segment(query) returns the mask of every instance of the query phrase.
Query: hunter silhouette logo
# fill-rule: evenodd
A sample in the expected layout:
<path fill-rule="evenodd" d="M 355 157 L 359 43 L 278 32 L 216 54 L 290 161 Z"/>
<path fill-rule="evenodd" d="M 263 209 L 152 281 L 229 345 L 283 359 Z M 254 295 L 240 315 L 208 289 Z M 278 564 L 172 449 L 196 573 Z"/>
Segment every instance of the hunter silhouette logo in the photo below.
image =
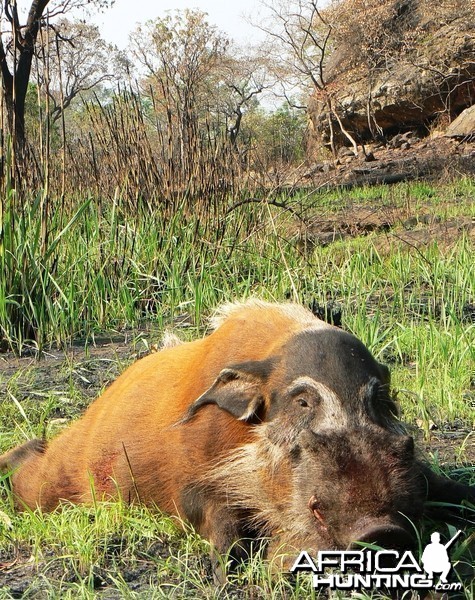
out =
<path fill-rule="evenodd" d="M 433 581 L 434 573 L 440 573 L 440 583 L 447 584 L 447 577 L 452 567 L 447 550 L 463 532 L 459 529 L 456 534 L 444 546 L 440 541 L 441 538 L 440 533 L 436 532 L 432 533 L 431 538 L 431 542 L 426 546 L 421 559 L 424 570 Z"/>
<path fill-rule="evenodd" d="M 441 536 L 439 532 L 432 533 L 430 543 L 425 547 L 421 559 L 422 567 L 411 551 L 383 550 L 375 550 L 369 549 L 342 551 L 333 550 L 319 551 L 315 560 L 305 551 L 301 552 L 290 569 L 291 573 L 308 572 L 313 573 L 313 585 L 314 589 L 325 588 L 339 590 L 384 589 L 415 590 L 435 588 L 436 591 L 459 591 L 463 588 L 461 582 L 449 583 L 447 578 L 452 567 L 447 551 L 463 533 L 460 529 L 446 544 L 441 544 Z M 331 572 L 324 572 L 327 568 Z"/>

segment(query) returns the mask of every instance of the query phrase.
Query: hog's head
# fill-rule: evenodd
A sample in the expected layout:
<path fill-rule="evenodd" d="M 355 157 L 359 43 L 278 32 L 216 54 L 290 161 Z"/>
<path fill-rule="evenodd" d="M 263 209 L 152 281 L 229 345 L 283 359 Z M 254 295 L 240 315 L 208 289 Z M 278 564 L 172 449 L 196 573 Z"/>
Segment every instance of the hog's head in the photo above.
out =
<path fill-rule="evenodd" d="M 303 428 L 317 429 L 328 426 L 345 428 L 366 423 L 374 424 L 396 431 L 401 429 L 396 417 L 396 406 L 389 394 L 389 371 L 385 366 L 376 361 L 364 344 L 352 335 L 337 328 L 311 329 L 292 335 L 280 348 L 274 348 L 271 355 L 263 359 L 230 365 L 223 369 L 209 389 L 193 402 L 183 420 L 188 422 L 203 406 L 214 405 L 238 419 L 254 424 L 287 418 L 290 431 L 299 431 Z"/>
<path fill-rule="evenodd" d="M 271 540 L 269 553 L 287 555 L 286 566 L 300 549 L 315 552 L 319 550 L 358 548 L 363 544 L 375 544 L 390 549 L 410 548 L 413 544 L 414 526 L 422 516 L 425 497 L 424 475 L 415 457 L 413 440 L 408 436 L 396 435 L 376 426 L 366 426 L 350 429 L 337 428 L 316 432 L 306 428 L 287 437 L 282 430 L 282 422 L 276 421 L 256 428 L 254 441 L 242 446 L 218 465 L 210 477 L 213 486 L 223 494 L 228 505 L 247 512 L 251 524 L 261 536 L 269 536 Z"/>

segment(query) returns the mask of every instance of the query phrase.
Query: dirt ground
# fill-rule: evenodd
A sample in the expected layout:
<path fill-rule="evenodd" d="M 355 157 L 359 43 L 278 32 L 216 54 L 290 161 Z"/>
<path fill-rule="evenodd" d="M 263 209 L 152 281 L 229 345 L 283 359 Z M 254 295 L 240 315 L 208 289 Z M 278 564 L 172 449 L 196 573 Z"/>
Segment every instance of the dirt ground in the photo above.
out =
<path fill-rule="evenodd" d="M 336 160 L 332 158 L 315 162 L 312 166 L 301 173 L 303 179 L 316 188 L 329 189 L 339 186 L 349 188 L 367 184 L 390 183 L 419 179 L 425 180 L 451 178 L 455 173 L 459 175 L 465 174 L 471 176 L 475 175 L 475 136 L 467 138 L 448 137 L 443 135 L 435 135 L 420 139 L 416 132 L 408 131 L 383 142 L 368 144 L 355 155 L 352 148 L 343 147 L 338 150 Z"/>

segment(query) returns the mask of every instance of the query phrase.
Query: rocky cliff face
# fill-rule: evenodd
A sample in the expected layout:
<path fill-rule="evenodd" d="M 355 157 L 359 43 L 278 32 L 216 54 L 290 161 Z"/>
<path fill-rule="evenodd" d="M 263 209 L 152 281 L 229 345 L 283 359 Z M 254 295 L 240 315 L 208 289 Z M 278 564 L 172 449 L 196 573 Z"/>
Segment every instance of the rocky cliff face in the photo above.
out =
<path fill-rule="evenodd" d="M 475 0 L 388 0 L 389 16 L 378 25 L 379 31 L 369 32 L 363 44 L 356 31 L 353 43 L 351 29 L 338 39 L 338 24 L 335 28 L 335 50 L 327 64 L 325 73 L 328 89 L 333 96 L 333 102 L 344 127 L 361 141 L 373 138 L 379 133 L 393 133 L 414 128 L 428 128 L 437 120 L 449 122 L 465 108 L 475 103 Z M 329 139 L 328 110 L 320 97 L 315 94 L 310 103 L 310 116 L 316 136 L 325 141 Z M 369 10 L 375 2 L 381 6 L 381 0 L 342 0 L 339 5 Z M 371 34 L 379 45 L 371 56 Z M 332 119 L 336 133 L 340 129 L 333 114 Z M 360 17 L 355 13 L 355 24 Z M 339 136 L 342 143 L 346 138 Z"/>

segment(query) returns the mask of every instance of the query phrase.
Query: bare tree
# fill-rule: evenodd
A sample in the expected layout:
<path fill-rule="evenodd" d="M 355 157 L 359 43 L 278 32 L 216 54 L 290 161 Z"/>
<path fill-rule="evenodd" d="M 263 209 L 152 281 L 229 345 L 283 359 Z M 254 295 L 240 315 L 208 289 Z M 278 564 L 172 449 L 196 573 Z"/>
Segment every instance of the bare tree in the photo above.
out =
<path fill-rule="evenodd" d="M 174 170 L 174 164 L 179 164 L 185 177 L 190 176 L 198 142 L 200 119 L 209 106 L 209 90 L 229 43 L 227 37 L 207 22 L 206 14 L 198 10 L 187 10 L 171 14 L 139 26 L 131 38 L 131 51 L 145 72 L 145 90 L 152 89 L 156 109 L 164 121 L 167 132 L 169 161 L 169 169 Z M 178 142 L 178 156 L 175 155 Z"/>
<path fill-rule="evenodd" d="M 301 90 L 308 90 L 309 86 L 315 90 L 322 90 L 326 87 L 325 74 L 325 64 L 328 56 L 331 40 L 332 26 L 326 19 L 316 0 L 299 0 L 289 3 L 284 0 L 274 0 L 269 2 L 262 0 L 262 4 L 267 8 L 271 16 L 270 24 L 255 24 L 268 35 L 268 44 L 263 51 L 273 55 L 278 78 L 285 84 L 283 92 L 286 96 L 285 88 L 300 86 Z"/>
<path fill-rule="evenodd" d="M 79 94 L 93 89 L 102 83 L 110 82 L 119 77 L 121 72 L 119 52 L 113 45 L 109 44 L 102 38 L 98 27 L 87 23 L 82 20 L 71 21 L 63 18 L 41 35 L 38 46 L 39 59 L 36 63 L 35 67 L 37 79 L 40 86 L 49 97 L 49 115 L 53 124 L 61 117 L 64 111 Z"/>
<path fill-rule="evenodd" d="M 257 25 L 267 33 L 270 41 L 270 47 L 276 49 L 276 59 L 279 65 L 279 77 L 284 83 L 284 90 L 286 86 L 300 84 L 301 88 L 310 88 L 313 94 L 326 107 L 329 121 L 331 147 L 334 151 L 333 138 L 333 129 L 332 118 L 336 120 L 343 134 L 348 138 L 357 154 L 357 145 L 353 137 L 344 127 L 336 107 L 334 85 L 327 81 L 325 75 L 326 66 L 332 49 L 333 24 L 327 17 L 325 12 L 320 6 L 318 0 L 299 0 L 289 3 L 284 0 L 274 0 L 270 2 L 263 0 L 263 4 L 270 12 L 272 16 L 272 26 Z M 307 108 L 302 103 L 299 108 Z M 286 92 L 284 91 L 285 96 L 290 101 Z"/>
<path fill-rule="evenodd" d="M 227 121 L 227 131 L 229 140 L 232 146 L 236 146 L 244 114 L 250 109 L 256 106 L 260 94 L 271 87 L 267 62 L 259 54 L 243 53 L 236 49 L 232 49 L 223 59 L 219 71 L 219 80 L 214 88 L 215 104 L 214 110 L 224 114 Z"/>
<path fill-rule="evenodd" d="M 40 29 L 51 25 L 56 17 L 64 14 L 72 9 L 93 5 L 100 8 L 108 7 L 110 0 L 59 0 L 55 2 L 51 0 L 32 0 L 26 11 L 26 18 L 23 22 L 20 16 L 24 12 L 15 0 L 5 0 L 0 15 L 1 32 L 0 37 L 0 67 L 9 128 L 14 140 L 17 152 L 22 153 L 25 145 L 25 103 L 33 60 L 37 46 Z"/>

